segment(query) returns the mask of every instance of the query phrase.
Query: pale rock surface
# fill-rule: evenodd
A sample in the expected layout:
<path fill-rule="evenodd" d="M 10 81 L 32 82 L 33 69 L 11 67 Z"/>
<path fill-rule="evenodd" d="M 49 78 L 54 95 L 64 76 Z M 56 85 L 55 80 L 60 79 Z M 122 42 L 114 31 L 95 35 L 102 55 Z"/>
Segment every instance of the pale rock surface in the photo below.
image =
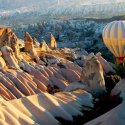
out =
<path fill-rule="evenodd" d="M 83 89 L 84 90 L 87 86 L 85 84 L 77 82 L 72 82 L 74 83 L 71 83 L 66 87 L 64 91 L 68 91 L 69 92 L 74 91 L 79 89 Z"/>
<path fill-rule="evenodd" d="M 48 47 L 47 43 L 43 40 L 41 44 L 40 42 L 40 47 L 41 51 L 46 52 L 51 52 L 52 50 Z"/>
<path fill-rule="evenodd" d="M 68 68 L 73 70 L 79 75 L 81 75 L 82 69 L 80 66 L 76 65 L 72 62 L 70 62 L 70 61 L 66 63 L 66 67 L 68 70 Z"/>
<path fill-rule="evenodd" d="M 120 80 L 112 90 L 111 92 L 111 96 L 115 95 L 119 95 L 120 93 L 120 97 L 124 100 L 125 100 L 125 79 L 121 79 L 123 80 Z"/>
<path fill-rule="evenodd" d="M 92 52 L 91 54 L 89 54 L 86 58 L 85 66 L 83 68 L 81 76 L 81 80 L 82 82 L 87 84 L 88 86 L 88 90 L 97 91 L 101 91 L 99 92 L 104 91 L 105 91 L 105 83 L 103 73 L 103 69 L 101 64 L 97 58 Z"/>
<path fill-rule="evenodd" d="M 20 50 L 21 49 L 25 47 L 24 40 L 18 38 L 19 46 Z"/>
<path fill-rule="evenodd" d="M 66 79 L 70 82 L 76 82 L 80 80 L 80 77 L 74 70 L 62 68 L 60 69 L 61 73 L 65 78 Z"/>
<path fill-rule="evenodd" d="M 33 40 L 29 33 L 27 32 L 26 31 L 24 39 L 25 45 L 25 51 L 30 53 L 32 56 L 32 58 L 35 58 L 37 55 L 36 49 L 34 47 Z"/>
<path fill-rule="evenodd" d="M 1 57 L 2 56 L 2 52 L 0 51 L 0 69 L 2 69 L 6 68 L 6 64 L 5 60 Z"/>
<path fill-rule="evenodd" d="M 60 58 L 56 57 L 57 56 L 53 56 L 49 59 L 47 59 L 47 64 L 50 65 L 56 64 L 60 62 Z"/>
<path fill-rule="evenodd" d="M 19 40 L 13 31 L 9 28 L 3 28 L 0 30 L 1 32 L 0 41 L 0 45 L 1 47 L 5 45 L 6 45 L 12 48 L 12 49 L 14 53 L 16 58 L 18 59 L 22 58 L 20 56 L 19 41 Z"/>
<path fill-rule="evenodd" d="M 47 86 L 49 85 L 52 86 L 54 85 L 49 81 L 49 78 L 45 77 L 39 70 L 35 69 L 35 67 L 29 64 L 27 61 L 23 60 L 22 59 L 22 63 L 21 61 L 19 65 L 21 65 L 19 66 L 23 68 L 23 70 L 27 71 L 29 74 L 33 76 L 37 79 L 42 82 Z"/>
<path fill-rule="evenodd" d="M 33 40 L 29 33 L 27 32 L 26 32 L 24 37 L 25 47 L 25 51 L 28 52 L 32 52 L 33 50 L 32 49 L 34 48 L 33 44 Z"/>
<path fill-rule="evenodd" d="M 83 125 L 124 125 L 125 123 L 125 102 L 123 102 L 123 103 L 119 105 L 113 109 L 101 116 Z"/>
<path fill-rule="evenodd" d="M 10 39 L 12 33 L 13 33 L 11 28 L 9 27 L 4 27 L 0 29 L 0 47 L 4 46 L 5 45 L 11 46 Z"/>
<path fill-rule="evenodd" d="M 75 90 L 77 91 L 67 92 L 58 92 L 53 95 L 56 96 L 58 98 L 62 99 L 62 100 L 67 102 L 72 105 L 72 106 L 80 111 L 83 110 L 81 109 L 85 107 L 84 106 L 93 107 L 94 106 L 93 103 L 93 98 L 91 94 L 83 90 Z M 84 107 L 81 108 L 82 105 Z"/>
<path fill-rule="evenodd" d="M 23 58 L 20 54 L 19 41 L 17 37 L 13 32 L 10 38 L 11 46 L 10 46 L 12 49 L 14 53 L 16 58 L 20 60 Z"/>
<path fill-rule="evenodd" d="M 11 99 L 16 98 L 14 97 L 19 98 L 20 98 L 24 96 L 22 92 L 19 91 L 19 90 L 15 85 L 6 75 L 1 72 L 0 73 L 0 82 L 2 83 L 1 87 L 5 89 L 6 87 L 6 91 L 11 97 Z M 8 97 L 4 94 L 5 95 L 2 95 L 4 99 L 5 96 L 5 99 L 10 100 L 10 98 L 6 98 Z M 11 93 L 13 94 L 10 94 Z"/>
<path fill-rule="evenodd" d="M 7 63 L 7 65 L 8 63 L 10 67 L 13 67 L 17 69 L 20 69 L 18 65 L 18 62 L 14 54 L 12 49 L 11 48 L 7 46 L 3 46 L 1 49 L 2 55 L 4 59 Z"/>
<path fill-rule="evenodd" d="M 33 59 L 39 64 L 44 65 L 44 62 L 40 60 L 40 59 L 37 54 L 36 49 L 37 48 L 34 48 L 33 40 L 29 33 L 27 32 L 26 31 L 24 39 L 25 45 L 25 51 L 30 53 L 30 54 L 32 58 Z"/>
<path fill-rule="evenodd" d="M 59 89 L 63 91 L 68 85 L 65 81 L 62 80 L 55 77 L 56 76 L 51 76 L 50 79 L 51 82 L 52 80 L 53 85 L 57 86 Z"/>
<path fill-rule="evenodd" d="M 57 45 L 55 37 L 54 38 L 53 34 L 50 34 L 50 40 L 49 47 L 52 49 L 56 49 L 57 47 Z"/>
<path fill-rule="evenodd" d="M 78 98 L 79 98 L 82 103 L 83 106 L 94 107 L 93 100 L 93 96 L 89 93 L 87 91 L 80 89 L 73 91 L 70 93 L 74 95 Z"/>
<path fill-rule="evenodd" d="M 47 111 L 41 106 L 37 105 L 32 102 L 27 98 L 23 98 L 18 100 L 13 100 L 11 103 L 11 101 L 9 102 L 2 100 L 1 101 L 0 107 L 1 111 L 0 116 L 1 114 L 1 119 L 0 124 L 4 123 L 6 125 L 6 124 L 9 125 L 23 125 L 21 124 L 28 125 L 47 125 L 51 124 L 53 125 L 57 125 L 60 123 Z M 37 98 L 36 98 L 35 102 L 38 103 L 37 100 L 36 102 Z M 5 118 L 7 119 L 4 119 Z"/>
<path fill-rule="evenodd" d="M 19 71 L 11 69 L 7 69 L 1 72 L 0 73 L 0 77 L 1 87 L 0 85 L 1 93 L 2 97 L 6 99 L 6 100 L 10 100 L 14 98 L 19 98 L 24 96 L 22 95 L 28 96 L 36 94 L 43 92 L 46 92 L 47 88 L 44 84 L 45 83 L 43 83 L 35 78 L 26 73 L 22 71 Z M 11 96 L 8 96 L 9 95 Z"/>
<path fill-rule="evenodd" d="M 84 109 L 84 106 L 93 107 L 93 101 L 92 103 L 93 98 L 92 98 L 91 94 L 88 93 L 82 90 L 78 90 L 76 91 L 71 92 L 73 93 L 67 92 L 60 92 L 55 94 L 54 96 L 48 93 L 43 93 L 36 95 L 25 97 L 18 99 L 12 100 L 7 102 L 2 98 L 0 98 L 0 124 L 4 124 L 13 125 L 11 124 L 18 125 L 24 124 L 29 125 L 59 125 L 59 123 L 56 119 L 55 117 L 59 117 L 65 120 L 72 121 L 73 121 L 73 116 L 83 115 L 81 112 L 82 106 Z"/>
<path fill-rule="evenodd" d="M 40 44 L 36 38 L 34 36 L 33 41 L 34 47 L 37 48 L 41 45 Z"/>
<path fill-rule="evenodd" d="M 115 73 L 115 71 L 110 63 L 107 61 L 102 57 L 100 52 L 96 54 L 96 56 L 100 62 L 103 68 L 105 74 L 106 73 Z"/>

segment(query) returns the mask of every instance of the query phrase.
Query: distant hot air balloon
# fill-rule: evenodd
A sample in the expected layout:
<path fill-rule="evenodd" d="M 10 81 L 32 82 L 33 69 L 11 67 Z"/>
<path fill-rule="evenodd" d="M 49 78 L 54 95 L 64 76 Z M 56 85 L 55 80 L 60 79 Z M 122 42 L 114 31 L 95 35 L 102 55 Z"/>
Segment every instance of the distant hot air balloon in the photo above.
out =
<path fill-rule="evenodd" d="M 109 50 L 110 50 L 120 63 L 124 63 L 123 62 L 125 58 L 125 21 L 114 21 L 106 25 L 103 31 L 103 39 L 105 44 Z"/>

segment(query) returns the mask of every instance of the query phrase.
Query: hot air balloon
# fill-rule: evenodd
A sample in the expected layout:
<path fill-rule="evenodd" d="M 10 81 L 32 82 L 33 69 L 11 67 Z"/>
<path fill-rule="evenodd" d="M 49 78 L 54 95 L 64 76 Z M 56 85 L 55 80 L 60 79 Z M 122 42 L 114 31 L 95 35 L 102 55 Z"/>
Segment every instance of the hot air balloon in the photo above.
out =
<path fill-rule="evenodd" d="M 109 50 L 110 50 L 120 63 L 124 63 L 123 62 L 125 58 L 125 21 L 114 21 L 112 22 L 107 24 L 104 29 L 103 32 L 103 39 L 105 44 Z"/>

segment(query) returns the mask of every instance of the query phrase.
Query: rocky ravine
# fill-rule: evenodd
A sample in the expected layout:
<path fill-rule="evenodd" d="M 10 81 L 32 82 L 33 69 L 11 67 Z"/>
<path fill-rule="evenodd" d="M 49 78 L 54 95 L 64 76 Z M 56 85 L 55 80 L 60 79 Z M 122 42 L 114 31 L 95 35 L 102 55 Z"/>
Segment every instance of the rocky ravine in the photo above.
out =
<path fill-rule="evenodd" d="M 111 93 L 107 94 L 107 88 L 105 84 L 104 76 L 108 73 L 115 73 L 115 71 L 112 64 L 106 61 L 101 55 L 101 53 L 97 53 L 95 56 L 93 53 L 89 54 L 85 51 L 81 49 L 72 49 L 64 48 L 58 49 L 54 36 L 51 33 L 51 40 L 48 46 L 44 40 L 40 45 L 36 38 L 33 39 L 27 31 L 25 34 L 24 40 L 20 40 L 11 29 L 12 28 L 4 27 L 0 29 L 0 49 L 1 47 L 0 56 L 0 110 L 0 125 L 61 125 L 59 124 L 65 125 L 69 124 L 74 125 L 80 125 L 90 120 L 91 120 L 89 114 L 94 111 L 102 111 L 99 115 L 95 116 L 96 117 L 109 110 L 119 104 L 120 102 L 116 101 L 112 102 L 111 101 L 112 107 L 107 108 L 104 112 L 101 108 L 103 107 L 96 106 L 99 99 L 104 95 L 108 95 L 108 98 L 111 98 L 110 94 Z M 117 95 L 120 91 L 124 96 L 124 88 L 118 86 L 122 86 L 120 81 L 116 86 L 111 92 L 112 96 Z M 100 122 L 100 125 L 106 125 L 104 124 Z M 119 121 L 115 124 L 119 125 Z M 105 119 L 103 119 L 103 120 L 105 124 Z"/>

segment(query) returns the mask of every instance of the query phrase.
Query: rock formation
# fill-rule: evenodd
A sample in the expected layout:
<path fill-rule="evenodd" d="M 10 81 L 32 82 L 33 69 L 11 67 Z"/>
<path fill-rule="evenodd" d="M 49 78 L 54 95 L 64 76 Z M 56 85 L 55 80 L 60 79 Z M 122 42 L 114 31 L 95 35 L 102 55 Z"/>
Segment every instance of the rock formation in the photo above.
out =
<path fill-rule="evenodd" d="M 123 80 L 120 80 L 112 90 L 111 92 L 111 96 L 117 95 L 121 95 L 120 96 L 124 101 L 125 99 L 125 86 L 124 82 L 125 84 L 125 79 L 121 79 Z"/>
<path fill-rule="evenodd" d="M 5 45 L 11 47 L 13 51 L 15 56 L 18 60 L 22 59 L 22 55 L 21 57 L 20 55 L 19 40 L 13 31 L 9 28 L 2 28 L 0 32 L 1 32 L 0 39 L 0 45 L 1 47 Z"/>
<path fill-rule="evenodd" d="M 25 47 L 25 51 L 30 53 L 34 53 L 32 52 L 34 48 L 33 42 L 33 39 L 32 38 L 28 32 L 26 32 L 24 37 Z"/>
<path fill-rule="evenodd" d="M 0 31 L 0 90 L 0 125 L 58 125 L 64 121 L 72 124 L 76 118 L 86 117 L 86 113 L 91 112 L 94 107 L 93 100 L 101 96 L 102 97 L 101 93 L 105 91 L 105 83 L 103 73 L 115 72 L 114 71 L 113 67 L 102 57 L 100 53 L 96 54 L 96 57 L 93 53 L 88 55 L 85 51 L 80 49 L 58 48 L 54 37 L 51 33 L 50 49 L 44 40 L 40 45 L 35 37 L 33 40 L 28 32 L 26 32 L 24 40 L 19 39 L 13 32 L 10 28 L 1 28 Z M 119 114 L 123 117 L 124 115 L 120 113 L 121 109 L 116 107 L 105 115 L 95 121 L 89 122 L 94 125 L 95 123 L 100 124 L 106 124 L 110 123 L 113 124 L 118 123 L 122 125 L 121 119 L 112 113 L 115 112 Z M 116 95 L 120 93 L 120 97 L 124 98 L 124 78 L 115 86 L 110 95 Z M 118 106 L 124 108 L 124 103 Z M 113 120 L 117 117 L 119 121 Z M 95 97 L 95 94 L 100 95 Z M 109 121 L 109 118 L 114 119 Z M 91 95 L 94 94 L 94 96 Z"/>
<path fill-rule="evenodd" d="M 20 39 L 18 39 L 19 45 L 20 50 L 21 49 L 25 47 L 24 40 Z"/>
<path fill-rule="evenodd" d="M 36 38 L 34 36 L 33 41 L 34 47 L 37 48 L 41 45 L 40 44 Z"/>
<path fill-rule="evenodd" d="M 125 118 L 125 110 L 124 112 L 125 108 L 125 102 L 124 102 L 118 106 L 110 111 L 99 117 L 83 125 L 124 125 L 125 121 L 124 116 Z"/>
<path fill-rule="evenodd" d="M 86 57 L 85 67 L 84 65 L 81 76 L 81 81 L 84 83 L 88 85 L 88 89 L 91 90 L 103 91 L 102 90 L 104 91 L 105 89 L 105 83 L 103 75 L 103 71 L 101 63 L 99 61 L 96 56 L 92 53 L 90 54 Z"/>
<path fill-rule="evenodd" d="M 80 89 L 86 89 L 86 85 L 85 85 L 82 83 L 76 82 L 72 82 L 74 83 L 70 83 L 67 87 L 66 86 L 64 91 L 70 92 L 73 91 Z"/>
<path fill-rule="evenodd" d="M 96 56 L 100 62 L 103 68 L 105 74 L 106 73 L 115 73 L 115 71 L 109 62 L 108 62 L 102 57 L 100 52 L 96 54 Z"/>
<path fill-rule="evenodd" d="M 54 38 L 53 34 L 50 34 L 50 40 L 49 47 L 52 49 L 56 49 L 57 47 L 57 45 L 55 37 Z"/>
<path fill-rule="evenodd" d="M 3 46 L 1 49 L 2 55 L 5 60 L 10 67 L 15 67 L 13 68 L 19 69 L 18 62 L 14 54 L 12 49 L 8 46 Z"/>
<path fill-rule="evenodd" d="M 16 58 L 19 59 L 19 60 L 23 58 L 20 54 L 19 41 L 16 35 L 13 33 L 10 40 L 11 42 L 11 47 L 13 51 Z"/>
<path fill-rule="evenodd" d="M 2 52 L 0 50 L 0 69 L 5 69 L 6 67 L 6 63 L 4 59 L 2 57 Z"/>
<path fill-rule="evenodd" d="M 44 64 L 40 59 L 37 54 L 36 49 L 37 48 L 34 48 L 33 40 L 29 33 L 27 32 L 26 31 L 24 39 L 25 45 L 25 50 L 27 53 L 28 51 L 31 56 L 33 60 L 34 59 L 37 63 L 42 64 Z"/>
<path fill-rule="evenodd" d="M 23 124 L 30 125 L 36 124 L 45 125 L 58 125 L 60 124 L 58 120 L 55 118 L 57 117 L 61 118 L 65 120 L 72 121 L 74 116 L 83 115 L 80 107 L 86 108 L 83 105 L 82 107 L 83 104 L 88 106 L 89 107 L 93 107 L 92 97 L 91 94 L 88 93 L 84 91 L 75 91 L 71 93 L 67 92 L 63 93 L 64 92 L 57 93 L 53 97 L 53 95 L 47 93 L 43 93 L 36 95 L 20 98 L 22 99 L 13 100 L 9 102 L 6 101 L 1 98 L 0 99 L 0 105 L 1 111 L 0 116 L 0 124 L 19 125 Z"/>
<path fill-rule="evenodd" d="M 6 45 L 11 46 L 10 42 L 10 38 L 12 34 L 12 32 L 11 28 L 7 27 L 2 27 L 0 30 L 0 47 L 3 47 L 1 46 Z"/>
<path fill-rule="evenodd" d="M 44 40 L 43 40 L 41 44 L 40 43 L 40 47 L 41 51 L 46 52 L 51 52 L 52 51 L 48 46 Z"/>

